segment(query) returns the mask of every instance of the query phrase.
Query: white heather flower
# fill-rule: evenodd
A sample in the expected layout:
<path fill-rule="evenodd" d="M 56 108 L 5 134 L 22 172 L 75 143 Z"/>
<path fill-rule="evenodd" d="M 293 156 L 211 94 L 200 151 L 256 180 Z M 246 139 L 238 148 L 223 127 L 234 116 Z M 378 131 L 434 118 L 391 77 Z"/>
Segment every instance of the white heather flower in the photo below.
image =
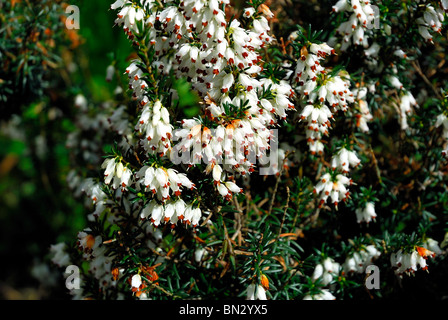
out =
<path fill-rule="evenodd" d="M 203 248 L 199 248 L 197 249 L 196 249 L 194 253 L 195 259 L 196 262 L 199 263 L 201 262 L 203 257 L 206 255 L 207 251 Z"/>
<path fill-rule="evenodd" d="M 140 142 L 148 153 L 157 154 L 163 156 L 171 150 L 171 140 L 173 132 L 173 127 L 170 123 L 170 118 L 168 109 L 163 106 L 159 99 L 153 103 L 149 103 L 144 106 L 138 122 L 134 129 L 143 135 L 143 136 Z"/>
<path fill-rule="evenodd" d="M 194 209 L 193 210 L 191 221 L 192 226 L 195 227 L 198 225 L 200 220 L 202 216 L 202 212 L 200 208 L 198 207 Z"/>
<path fill-rule="evenodd" d="M 344 51 L 352 44 L 356 45 L 360 45 L 366 48 L 368 47 L 368 37 L 366 32 L 376 18 L 370 1 L 350 0 L 352 1 L 344 0 L 340 0 L 332 8 L 333 12 L 346 12 L 350 13 L 348 20 L 340 24 L 336 31 L 336 32 L 342 36 L 342 42 L 341 50 Z"/>
<path fill-rule="evenodd" d="M 339 0 L 332 8 L 333 12 L 335 12 L 346 11 L 350 9 L 350 6 L 348 1 L 346 0 Z"/>
<path fill-rule="evenodd" d="M 122 191 L 128 190 L 127 189 L 127 187 L 131 184 L 132 180 L 132 171 L 130 168 L 126 167 L 124 167 L 123 170 L 122 175 L 121 173 L 120 183 Z"/>
<path fill-rule="evenodd" d="M 156 226 L 158 226 L 160 223 L 164 215 L 164 206 L 156 203 L 155 202 L 153 208 L 152 206 L 151 218 L 151 222 Z"/>
<path fill-rule="evenodd" d="M 88 189 L 91 190 L 91 194 L 90 196 L 94 204 L 103 202 L 106 199 L 107 195 L 101 190 L 101 186 L 99 184 L 95 184 L 95 185 Z"/>
<path fill-rule="evenodd" d="M 164 215 L 164 219 L 163 219 L 165 223 L 169 221 L 172 221 L 172 223 L 176 223 L 177 221 L 177 216 L 175 215 L 176 207 L 174 202 L 168 202 L 170 203 L 165 203 Z"/>
<path fill-rule="evenodd" d="M 74 103 L 76 108 L 78 108 L 82 111 L 86 111 L 88 106 L 88 102 L 84 95 L 80 94 L 77 94 L 75 98 L 75 103 Z"/>
<path fill-rule="evenodd" d="M 94 250 L 101 244 L 101 236 L 94 237 L 91 233 L 91 229 L 87 229 L 84 231 L 79 232 L 77 237 L 78 239 L 78 245 L 81 250 L 85 253 L 85 257 L 88 257 L 92 252 Z"/>
<path fill-rule="evenodd" d="M 59 243 L 50 246 L 50 251 L 53 255 L 51 261 L 55 264 L 60 267 L 64 267 L 70 265 L 70 258 L 67 252 L 66 253 L 67 245 L 64 243 Z"/>
<path fill-rule="evenodd" d="M 104 160 L 101 167 L 106 170 L 104 172 L 105 182 L 107 184 L 109 184 L 113 178 L 115 174 L 116 163 L 115 158 L 108 158 Z"/>
<path fill-rule="evenodd" d="M 366 100 L 368 89 L 367 87 L 363 87 L 359 88 L 354 88 L 353 93 L 355 99 L 358 103 L 359 110 L 359 114 L 355 114 L 356 120 L 356 125 L 360 130 L 364 132 L 368 132 L 369 130 L 367 123 L 374 119 L 373 118 L 373 117 L 368 106 L 368 104 Z"/>
<path fill-rule="evenodd" d="M 309 143 L 310 151 L 310 153 L 314 155 L 315 154 L 319 154 L 319 155 L 323 154 L 324 148 L 324 144 L 320 141 L 314 141 Z"/>
<path fill-rule="evenodd" d="M 404 130 L 408 128 L 407 117 L 411 115 L 412 113 L 412 107 L 416 107 L 418 106 L 416 101 L 411 92 L 407 91 L 405 91 L 401 96 L 400 106 L 400 111 L 401 129 Z"/>
<path fill-rule="evenodd" d="M 435 255 L 439 255 L 442 254 L 442 251 L 439 245 L 438 241 L 435 240 L 431 238 L 427 238 L 425 242 L 424 243 L 424 247 L 431 251 L 435 253 Z"/>
<path fill-rule="evenodd" d="M 244 73 L 240 73 L 238 80 L 239 80 L 239 83 L 246 87 L 247 91 L 250 91 L 254 89 L 258 89 L 261 87 L 261 83 L 257 80 L 254 78 Z"/>
<path fill-rule="evenodd" d="M 378 43 L 374 42 L 369 48 L 364 51 L 364 54 L 368 57 L 377 57 L 379 52 L 381 48 L 381 47 Z"/>
<path fill-rule="evenodd" d="M 402 89 L 403 87 L 403 85 L 397 77 L 393 75 L 391 75 L 387 77 L 387 78 L 390 84 L 397 89 Z"/>
<path fill-rule="evenodd" d="M 143 9 L 134 5 L 131 1 L 121 1 L 119 0 L 114 3 L 111 6 L 112 9 L 117 9 L 121 8 L 117 15 L 117 19 L 114 21 L 118 25 L 123 25 L 124 31 L 128 32 L 132 31 L 133 33 L 138 34 L 139 30 L 138 30 L 136 25 L 136 21 L 141 21 L 145 15 Z M 124 5 L 128 3 L 130 5 Z"/>
<path fill-rule="evenodd" d="M 443 9 L 443 10 L 448 11 L 448 0 L 441 0 L 441 5 Z"/>
<path fill-rule="evenodd" d="M 320 293 L 311 295 L 312 294 L 308 294 L 302 299 L 305 300 L 336 300 L 336 297 L 327 289 L 321 289 L 321 291 Z"/>
<path fill-rule="evenodd" d="M 249 18 L 252 17 L 255 12 L 255 9 L 252 7 L 248 7 L 250 8 L 245 8 L 243 11 L 243 15 L 245 18 Z"/>
<path fill-rule="evenodd" d="M 422 17 L 420 17 L 415 21 L 418 25 L 418 30 L 421 36 L 427 41 L 433 43 L 433 38 L 430 31 L 441 33 L 442 29 L 442 24 L 444 20 L 444 15 L 443 11 L 439 8 L 436 10 L 432 5 L 427 5 L 424 12 Z"/>
<path fill-rule="evenodd" d="M 176 215 L 179 220 L 183 220 L 186 207 L 186 206 L 185 202 L 181 199 L 178 199 L 175 203 L 175 209 Z"/>
<path fill-rule="evenodd" d="M 435 257 L 435 253 L 423 247 L 416 246 L 413 250 L 409 252 L 405 252 L 401 249 L 396 253 L 392 253 L 390 259 L 392 267 L 394 270 L 395 274 L 401 277 L 405 274 L 408 275 L 415 273 L 419 267 L 423 270 L 428 270 L 428 266 L 426 261 L 428 257 Z"/>
<path fill-rule="evenodd" d="M 320 195 L 319 209 L 327 200 L 331 196 L 331 200 L 337 208 L 338 202 L 345 201 L 349 194 L 346 186 L 347 186 L 352 184 L 352 180 L 342 174 L 332 175 L 329 173 L 325 173 L 314 188 L 313 192 Z"/>
<path fill-rule="evenodd" d="M 398 49 L 394 51 L 394 55 L 395 55 L 400 58 L 404 59 L 407 58 L 407 54 L 401 49 Z"/>
<path fill-rule="evenodd" d="M 112 81 L 115 71 L 115 67 L 113 65 L 109 65 L 106 70 L 106 81 L 108 82 Z"/>
<path fill-rule="evenodd" d="M 345 148 L 341 148 L 333 157 L 331 161 L 331 165 L 333 170 L 339 169 L 344 173 L 348 173 L 349 171 L 349 166 L 356 168 L 361 162 L 361 160 L 359 159 L 354 151 L 348 150 Z"/>
<path fill-rule="evenodd" d="M 262 287 L 264 286 L 254 284 L 250 284 L 247 288 L 247 293 L 246 300 L 267 300 L 266 294 L 266 290 Z"/>
<path fill-rule="evenodd" d="M 142 279 L 140 275 L 138 274 L 136 274 L 132 276 L 131 281 L 131 287 L 134 288 L 139 289 L 142 284 Z"/>
<path fill-rule="evenodd" d="M 357 208 L 356 211 L 357 222 L 360 223 L 364 222 L 368 224 L 369 223 L 373 220 L 375 220 L 377 216 L 375 210 L 374 203 L 372 202 L 367 202 L 364 208 Z"/>
<path fill-rule="evenodd" d="M 316 265 L 312 275 L 311 278 L 314 281 L 320 279 L 320 283 L 324 286 L 326 286 L 332 282 L 333 278 L 335 275 L 337 276 L 340 270 L 340 265 L 332 259 L 330 258 L 326 258 L 320 263 Z"/>
<path fill-rule="evenodd" d="M 234 78 L 232 73 L 228 73 L 230 74 L 226 74 L 222 79 L 221 93 L 227 93 L 229 89 L 230 89 L 234 82 Z"/>
<path fill-rule="evenodd" d="M 437 116 L 435 124 L 435 127 L 442 127 L 442 135 L 445 140 L 448 140 L 448 117 L 443 113 Z"/>
<path fill-rule="evenodd" d="M 128 1 L 125 0 L 119 0 L 115 1 L 111 6 L 111 9 L 115 10 L 115 9 L 123 7 L 124 4 L 126 4 L 124 3 Z"/>
<path fill-rule="evenodd" d="M 380 257 L 381 253 L 374 245 L 368 245 L 353 253 L 351 256 L 347 257 L 342 267 L 346 274 L 357 273 L 364 273 L 367 266 L 373 264 L 374 260 Z"/>
<path fill-rule="evenodd" d="M 212 176 L 215 182 L 215 184 L 220 184 L 222 176 L 223 170 L 221 166 L 217 164 L 213 166 L 212 172 Z"/>
<path fill-rule="evenodd" d="M 228 189 L 230 191 L 234 193 L 241 193 L 243 191 L 242 188 L 238 187 L 235 183 L 230 181 L 227 181 L 224 183 L 225 185 Z"/>
<path fill-rule="evenodd" d="M 111 116 L 107 118 L 110 128 L 122 136 L 126 136 L 131 133 L 129 126 L 129 116 L 126 112 L 126 106 L 124 105 L 120 105 L 119 107 L 115 109 Z"/>
<path fill-rule="evenodd" d="M 218 184 L 217 187 L 218 192 L 222 195 L 220 196 L 227 197 L 225 198 L 230 197 L 232 196 L 229 194 L 229 190 L 227 188 L 224 184 Z"/>
<path fill-rule="evenodd" d="M 265 15 L 269 18 L 273 18 L 274 16 L 274 15 L 267 5 L 263 4 L 261 4 L 259 8 L 264 15 Z"/>

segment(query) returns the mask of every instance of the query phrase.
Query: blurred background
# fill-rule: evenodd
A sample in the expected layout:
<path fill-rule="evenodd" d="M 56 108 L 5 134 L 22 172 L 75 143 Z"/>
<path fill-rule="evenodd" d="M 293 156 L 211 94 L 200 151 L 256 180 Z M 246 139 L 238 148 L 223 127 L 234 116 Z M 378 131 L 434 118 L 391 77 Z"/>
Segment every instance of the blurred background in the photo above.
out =
<path fill-rule="evenodd" d="M 50 245 L 60 241 L 75 242 L 77 233 L 85 226 L 86 209 L 67 187 L 66 178 L 70 168 L 70 154 L 66 147 L 67 134 L 73 129 L 73 97 L 81 92 L 93 101 L 106 101 L 111 97 L 115 88 L 113 84 L 106 81 L 106 69 L 115 58 L 122 71 L 131 49 L 128 41 L 118 27 L 114 27 L 114 13 L 109 8 L 111 0 L 81 1 L 50 1 L 0 0 L 0 258 L 0 299 L 51 299 L 68 298 L 61 271 L 48 266 Z M 80 29 L 66 29 L 65 21 L 74 12 L 65 10 L 69 4 L 79 6 Z"/>

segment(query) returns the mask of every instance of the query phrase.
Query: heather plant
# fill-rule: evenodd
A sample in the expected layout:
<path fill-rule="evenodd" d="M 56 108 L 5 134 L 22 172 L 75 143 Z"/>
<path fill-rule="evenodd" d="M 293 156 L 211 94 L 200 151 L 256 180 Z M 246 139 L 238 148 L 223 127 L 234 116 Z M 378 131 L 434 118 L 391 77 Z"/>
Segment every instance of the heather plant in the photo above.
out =
<path fill-rule="evenodd" d="M 440 279 L 446 270 L 445 235 L 448 209 L 446 187 L 448 125 L 445 54 L 446 42 L 445 18 L 448 7 L 447 1 L 360 1 L 356 0 L 316 1 L 142 0 L 138 1 L 118 0 L 110 3 L 114 32 L 126 38 L 132 53 L 126 57 L 114 53 L 103 73 L 112 90 L 108 99 L 98 99 L 86 88 L 70 92 L 72 128 L 65 139 L 70 161 L 65 183 L 75 199 L 87 209 L 85 225 L 68 241 L 55 242 L 50 249 L 52 262 L 62 270 L 69 266 L 79 267 L 79 288 L 67 287 L 73 299 L 204 299 L 315 300 L 413 298 L 428 292 L 437 300 L 447 293 Z"/>

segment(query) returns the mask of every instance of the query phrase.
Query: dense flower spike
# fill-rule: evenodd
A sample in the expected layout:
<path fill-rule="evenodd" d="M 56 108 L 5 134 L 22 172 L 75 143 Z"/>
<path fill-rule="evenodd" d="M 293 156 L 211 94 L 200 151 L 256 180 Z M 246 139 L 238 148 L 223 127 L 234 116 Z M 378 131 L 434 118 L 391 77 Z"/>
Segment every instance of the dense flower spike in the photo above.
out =
<path fill-rule="evenodd" d="M 171 150 L 171 140 L 173 127 L 170 122 L 169 110 L 163 106 L 158 99 L 155 103 L 148 103 L 144 106 L 139 120 L 135 128 L 143 137 L 140 142 L 147 152 L 151 154 L 158 154 L 162 157 Z"/>
<path fill-rule="evenodd" d="M 341 24 L 336 32 L 343 36 L 343 42 L 341 48 L 344 52 L 351 44 L 368 48 L 368 32 L 366 32 L 373 23 L 375 18 L 375 13 L 370 0 L 339 0 L 333 7 L 333 12 L 348 12 L 350 15 L 349 19 Z"/>
<path fill-rule="evenodd" d="M 304 106 L 300 114 L 300 119 L 306 123 L 306 138 L 312 154 L 323 154 L 323 145 L 321 141 L 324 136 L 329 136 L 329 131 L 331 127 L 330 121 L 334 118 L 333 114 L 340 110 L 346 112 L 350 104 L 354 103 L 354 95 L 350 89 L 350 76 L 345 72 L 340 72 L 334 76 L 331 69 L 325 68 L 322 64 L 325 58 L 335 54 L 334 49 L 325 43 L 320 44 L 312 43 L 301 48 L 300 57 L 296 62 L 294 73 L 295 90 L 299 91 L 301 103 Z M 296 37 L 294 34 L 289 37 L 293 39 Z"/>

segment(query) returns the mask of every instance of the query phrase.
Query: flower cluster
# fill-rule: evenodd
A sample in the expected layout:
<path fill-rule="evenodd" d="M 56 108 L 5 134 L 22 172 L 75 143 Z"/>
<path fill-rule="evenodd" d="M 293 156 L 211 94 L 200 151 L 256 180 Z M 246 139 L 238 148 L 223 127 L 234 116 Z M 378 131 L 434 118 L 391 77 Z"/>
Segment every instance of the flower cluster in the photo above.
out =
<path fill-rule="evenodd" d="M 428 270 L 427 260 L 429 256 L 430 257 L 435 258 L 435 253 L 423 247 L 417 246 L 413 250 L 405 251 L 401 249 L 397 252 L 392 254 L 391 255 L 390 259 L 392 267 L 394 270 L 395 274 L 401 277 L 405 274 L 408 275 L 415 273 L 419 268 L 423 270 Z"/>
<path fill-rule="evenodd" d="M 343 36 L 343 42 L 341 48 L 343 52 L 352 44 L 358 46 L 362 46 L 366 48 L 369 46 L 368 41 L 368 37 L 366 33 L 366 30 L 371 27 L 373 22 L 376 17 L 370 0 L 339 0 L 333 7 L 333 12 L 346 12 L 350 13 L 349 19 L 341 24 L 337 30 L 337 33 Z"/>
<path fill-rule="evenodd" d="M 153 200 L 148 203 L 142 210 L 140 216 L 143 220 L 149 218 L 155 227 L 159 226 L 161 222 L 165 223 L 170 222 L 173 228 L 179 220 L 180 221 L 188 225 L 197 226 L 202 215 L 201 209 L 197 207 L 195 209 L 192 205 L 188 205 L 181 199 L 174 201 L 169 201 L 162 205 Z"/>
<path fill-rule="evenodd" d="M 346 187 L 350 186 L 354 182 L 345 175 L 334 172 L 327 172 L 322 176 L 317 184 L 314 188 L 313 193 L 320 194 L 319 199 L 319 207 L 320 209 L 330 196 L 331 200 L 335 207 L 337 207 L 339 203 L 344 201 L 348 198 L 350 194 Z"/>
<path fill-rule="evenodd" d="M 171 124 L 168 109 L 163 106 L 159 100 L 154 103 L 149 103 L 144 106 L 139 121 L 135 128 L 139 133 L 143 134 L 144 138 L 140 140 L 146 152 L 150 154 L 159 154 L 161 157 L 171 150 L 171 140 L 173 127 Z"/>
<path fill-rule="evenodd" d="M 381 253 L 374 245 L 363 246 L 359 251 L 354 252 L 352 255 L 348 256 L 342 266 L 343 269 L 346 274 L 359 273 L 364 273 L 367 266 L 371 265 L 374 261 L 380 257 Z"/>
<path fill-rule="evenodd" d="M 442 30 L 442 26 L 444 19 L 445 14 L 443 10 L 447 11 L 448 5 L 447 7 L 446 1 L 442 1 L 441 4 L 442 8 L 435 9 L 431 4 L 426 5 L 425 10 L 422 17 L 420 17 L 415 21 L 418 25 L 418 30 L 421 36 L 428 42 L 433 43 L 433 36 L 431 35 L 431 31 L 435 32 L 440 34 Z"/>
<path fill-rule="evenodd" d="M 348 150 L 344 147 L 343 147 L 339 149 L 337 153 L 333 155 L 331 162 L 331 166 L 332 170 L 340 169 L 343 173 L 348 173 L 350 169 L 349 168 L 350 166 L 354 168 L 358 167 L 362 161 L 357 157 L 356 152 L 349 150 Z"/>
<path fill-rule="evenodd" d="M 332 282 L 334 277 L 338 275 L 341 269 L 341 268 L 340 264 L 336 262 L 331 258 L 327 257 L 329 258 L 326 258 L 320 263 L 316 265 L 312 275 L 311 278 L 314 282 L 315 281 L 319 279 L 319 283 L 323 286 L 327 286 L 328 285 Z"/>
<path fill-rule="evenodd" d="M 157 59 L 149 66 L 138 60 L 132 62 L 126 70 L 133 96 L 142 105 L 142 111 L 135 129 L 145 137 L 140 140 L 147 152 L 176 157 L 179 150 L 186 154 L 193 152 L 191 162 L 207 159 L 208 165 L 206 172 L 214 172 L 215 184 L 219 193 L 227 198 L 241 189 L 225 179 L 225 172 L 244 175 L 253 171 L 254 161 L 263 157 L 269 148 L 269 142 L 272 136 L 268 128 L 278 123 L 276 117 L 286 119 L 286 111 L 295 108 L 290 100 L 295 93 L 287 82 L 274 83 L 271 79 L 257 79 L 255 75 L 261 72 L 261 56 L 256 52 L 271 42 L 270 29 L 267 19 L 264 15 L 254 15 L 254 8 L 245 9 L 243 18 L 251 21 L 249 30 L 242 28 L 241 23 L 235 19 L 228 23 L 221 7 L 228 2 L 214 0 L 209 2 L 183 1 L 178 7 L 172 6 L 161 7 L 149 0 L 141 5 L 152 13 L 145 23 L 150 26 L 149 43 Z M 149 88 L 148 80 L 154 86 L 157 80 L 147 78 L 148 67 L 165 73 L 171 67 L 178 78 L 186 77 L 205 102 L 205 115 L 207 120 L 213 123 L 214 134 L 200 120 L 184 119 L 180 130 L 176 130 L 175 137 L 179 142 L 171 153 L 171 142 L 173 135 L 169 113 L 160 101 L 152 102 L 145 96 Z M 112 9 L 120 9 L 116 23 L 123 26 L 126 33 L 134 39 L 139 34 L 136 26 L 141 19 L 140 8 L 128 1 L 117 1 L 112 5 Z M 237 120 L 228 120 L 232 112 L 236 113 Z M 262 12 L 269 18 L 273 14 L 264 9 Z M 248 160 L 248 154 L 256 156 Z M 174 50 L 174 54 L 168 53 Z"/>
<path fill-rule="evenodd" d="M 322 136 L 328 136 L 331 125 L 330 120 L 333 120 L 333 114 L 339 110 L 347 111 L 349 104 L 354 102 L 354 94 L 349 90 L 350 84 L 348 75 L 344 71 L 334 75 L 332 71 L 322 66 L 323 59 L 335 53 L 333 48 L 325 43 L 319 44 L 312 43 L 308 46 L 303 46 L 300 52 L 300 59 L 297 60 L 294 72 L 294 80 L 297 86 L 295 89 L 299 92 L 302 104 L 305 105 L 300 113 L 300 119 L 306 123 L 306 138 L 312 153 L 323 154 Z"/>
<path fill-rule="evenodd" d="M 137 182 L 143 187 L 145 192 L 149 192 L 157 196 L 157 198 L 160 202 L 164 202 L 174 196 L 180 196 L 182 191 L 181 188 L 193 189 L 195 186 L 187 177 L 185 173 L 180 173 L 174 169 L 168 168 L 168 169 L 161 167 L 156 168 L 152 166 L 144 166 L 135 174 L 138 179 Z"/>
<path fill-rule="evenodd" d="M 363 208 L 357 208 L 355 212 L 356 212 L 357 222 L 359 223 L 364 222 L 368 224 L 369 223 L 376 218 L 377 215 L 375 211 L 375 206 L 373 202 L 367 202 Z"/>
<path fill-rule="evenodd" d="M 107 184 L 111 184 L 112 188 L 115 189 L 121 187 L 123 192 L 130 183 L 133 176 L 132 170 L 128 166 L 124 165 L 118 158 L 108 158 L 103 161 L 102 168 L 106 170 L 104 170 L 104 182 Z"/>

